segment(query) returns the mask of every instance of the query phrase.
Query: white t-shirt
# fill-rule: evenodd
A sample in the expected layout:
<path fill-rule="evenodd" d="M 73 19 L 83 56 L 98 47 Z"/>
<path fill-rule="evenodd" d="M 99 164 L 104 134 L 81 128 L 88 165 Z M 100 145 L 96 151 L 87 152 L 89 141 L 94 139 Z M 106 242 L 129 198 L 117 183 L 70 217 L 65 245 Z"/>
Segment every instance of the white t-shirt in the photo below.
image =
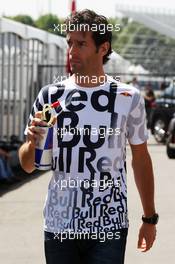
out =
<path fill-rule="evenodd" d="M 42 88 L 34 104 L 30 118 L 31 118 L 37 110 L 42 111 L 42 106 L 46 103 L 50 104 L 58 100 L 66 105 L 66 109 L 59 114 L 60 108 L 53 110 L 54 115 L 58 114 L 57 122 L 54 126 L 53 165 L 53 175 L 50 181 L 44 209 L 44 230 L 50 232 L 56 233 L 68 231 L 79 232 L 102 232 L 115 231 L 119 229 L 128 227 L 127 202 L 126 170 L 125 166 L 126 146 L 126 138 L 132 144 L 142 144 L 147 140 L 148 136 L 145 121 L 145 114 L 144 101 L 137 89 L 131 86 L 116 81 L 108 76 L 107 82 L 103 85 L 92 88 L 80 87 L 68 79 L 60 83 L 49 85 Z"/>

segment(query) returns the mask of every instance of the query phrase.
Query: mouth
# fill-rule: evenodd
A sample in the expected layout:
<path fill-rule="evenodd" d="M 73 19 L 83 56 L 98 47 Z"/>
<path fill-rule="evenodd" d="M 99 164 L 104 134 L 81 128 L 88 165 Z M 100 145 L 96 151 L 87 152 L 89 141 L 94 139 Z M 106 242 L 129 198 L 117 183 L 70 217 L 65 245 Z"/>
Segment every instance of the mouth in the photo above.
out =
<path fill-rule="evenodd" d="M 72 59 L 74 58 L 70 59 L 70 63 L 73 64 L 79 64 L 80 62 L 80 60 L 76 59 Z"/>
<path fill-rule="evenodd" d="M 70 63 L 73 64 L 80 64 L 80 61 L 75 60 L 71 60 Z"/>

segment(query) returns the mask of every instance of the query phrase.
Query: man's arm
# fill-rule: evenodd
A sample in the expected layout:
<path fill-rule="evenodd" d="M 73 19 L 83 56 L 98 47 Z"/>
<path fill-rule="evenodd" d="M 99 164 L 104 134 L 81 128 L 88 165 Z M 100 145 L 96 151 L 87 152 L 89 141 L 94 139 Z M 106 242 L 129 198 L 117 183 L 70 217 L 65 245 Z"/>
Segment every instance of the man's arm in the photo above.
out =
<path fill-rule="evenodd" d="M 20 147 L 19 152 L 19 158 L 21 166 L 27 173 L 31 173 L 35 170 L 34 161 L 35 149 L 31 142 L 32 141 L 27 141 Z"/>
<path fill-rule="evenodd" d="M 145 218 L 146 217 L 150 217 L 155 213 L 154 194 L 154 180 L 152 164 L 150 156 L 147 149 L 147 145 L 148 144 L 144 143 L 143 144 L 135 145 L 129 145 L 131 146 L 132 154 L 132 166 L 134 171 L 134 175 L 137 188 L 139 192 L 143 208 Z M 155 225 L 143 223 L 140 229 L 139 236 L 138 244 L 138 248 L 141 248 L 144 252 L 150 249 L 152 246 L 155 239 L 156 233 L 156 229 Z"/>

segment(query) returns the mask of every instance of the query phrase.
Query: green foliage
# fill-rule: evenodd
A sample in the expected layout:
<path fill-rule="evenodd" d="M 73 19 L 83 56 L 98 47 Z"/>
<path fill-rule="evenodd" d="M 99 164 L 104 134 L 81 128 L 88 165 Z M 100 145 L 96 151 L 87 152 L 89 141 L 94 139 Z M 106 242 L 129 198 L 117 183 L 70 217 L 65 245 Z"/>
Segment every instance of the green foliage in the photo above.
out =
<path fill-rule="evenodd" d="M 5 18 L 10 18 L 11 19 L 22 23 L 27 25 L 34 26 L 35 26 L 35 23 L 31 16 L 27 15 L 18 15 L 14 16 L 8 17 Z"/>
<path fill-rule="evenodd" d="M 28 25 L 39 28 L 41 29 L 57 35 L 62 35 L 60 31 L 56 28 L 60 28 L 56 26 L 64 23 L 64 19 L 63 18 L 59 18 L 55 15 L 50 14 L 47 14 L 40 16 L 36 21 L 31 17 L 27 15 L 6 16 L 3 16 L 9 19 L 11 19 L 22 23 Z"/>
<path fill-rule="evenodd" d="M 42 29 L 54 34 L 59 35 L 60 35 L 60 32 L 58 30 L 54 30 L 59 23 L 60 26 L 61 22 L 60 19 L 55 15 L 49 14 L 45 14 L 47 15 L 43 15 L 38 18 L 35 23 L 38 28 Z"/>

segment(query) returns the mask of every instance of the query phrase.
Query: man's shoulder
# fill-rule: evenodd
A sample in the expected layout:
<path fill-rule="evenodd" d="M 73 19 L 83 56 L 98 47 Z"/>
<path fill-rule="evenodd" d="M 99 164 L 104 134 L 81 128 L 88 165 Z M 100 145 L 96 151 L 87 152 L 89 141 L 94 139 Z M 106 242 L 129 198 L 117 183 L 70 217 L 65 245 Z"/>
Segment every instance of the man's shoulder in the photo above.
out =
<path fill-rule="evenodd" d="M 113 85 L 114 83 L 114 85 L 117 89 L 117 93 L 119 94 L 126 93 L 126 96 L 128 92 L 128 96 L 130 95 L 132 96 L 136 94 L 138 95 L 140 94 L 140 90 L 136 88 L 130 84 L 129 84 L 113 79 L 114 78 L 110 78 L 109 80 L 110 86 L 112 82 Z"/>

